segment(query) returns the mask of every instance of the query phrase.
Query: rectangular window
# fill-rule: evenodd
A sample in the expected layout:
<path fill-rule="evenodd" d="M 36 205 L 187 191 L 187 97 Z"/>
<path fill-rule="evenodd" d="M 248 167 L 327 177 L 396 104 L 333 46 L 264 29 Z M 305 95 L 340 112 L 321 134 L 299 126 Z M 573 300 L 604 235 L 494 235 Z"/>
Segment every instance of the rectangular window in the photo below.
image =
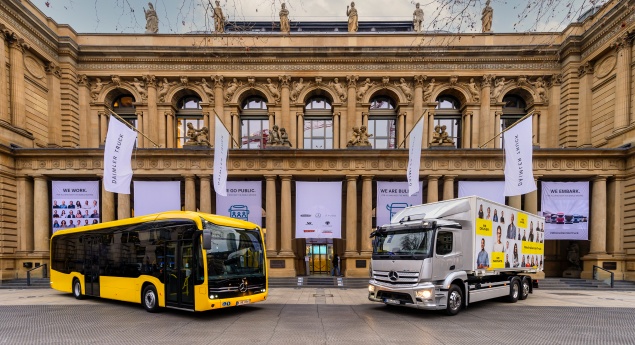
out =
<path fill-rule="evenodd" d="M 304 149 L 333 149 L 333 121 L 329 119 L 305 119 L 304 124 Z"/>
<path fill-rule="evenodd" d="M 391 149 L 396 148 L 396 119 L 394 118 L 386 119 L 370 117 L 368 121 L 368 133 L 372 135 L 369 140 L 373 148 L 378 149 Z"/>
<path fill-rule="evenodd" d="M 436 248 L 436 255 L 446 255 L 451 253 L 453 249 L 453 232 L 444 232 L 440 231 L 437 235 Z"/>
<path fill-rule="evenodd" d="M 243 118 L 241 120 L 241 148 L 246 149 L 264 149 L 268 140 L 269 124 L 268 118 Z"/>

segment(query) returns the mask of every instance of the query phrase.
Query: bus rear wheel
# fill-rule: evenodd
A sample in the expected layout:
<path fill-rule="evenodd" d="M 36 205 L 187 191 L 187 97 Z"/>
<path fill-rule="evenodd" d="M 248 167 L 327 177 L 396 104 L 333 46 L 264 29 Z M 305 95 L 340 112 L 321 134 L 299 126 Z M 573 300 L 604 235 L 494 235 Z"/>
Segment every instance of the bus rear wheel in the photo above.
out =
<path fill-rule="evenodd" d="M 74 279 L 73 280 L 72 287 L 72 291 L 73 295 L 76 299 L 80 300 L 84 298 L 84 296 L 82 293 L 80 280 L 76 278 Z"/>
<path fill-rule="evenodd" d="M 149 285 L 144 288 L 142 295 L 142 303 L 146 311 L 153 313 L 159 311 L 158 299 L 158 295 L 156 289 L 153 285 Z"/>

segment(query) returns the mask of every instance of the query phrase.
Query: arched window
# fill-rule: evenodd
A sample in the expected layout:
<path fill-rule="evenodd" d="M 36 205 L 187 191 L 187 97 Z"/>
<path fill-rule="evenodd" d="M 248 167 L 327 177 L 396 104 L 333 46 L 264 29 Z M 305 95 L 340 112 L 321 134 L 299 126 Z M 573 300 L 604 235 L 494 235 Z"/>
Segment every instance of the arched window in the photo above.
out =
<path fill-rule="evenodd" d="M 181 149 L 187 140 L 187 125 L 190 124 L 196 129 L 201 129 L 204 125 L 204 121 L 202 113 L 201 100 L 199 97 L 193 96 L 186 96 L 177 101 L 177 107 L 176 118 L 177 124 L 176 128 L 177 132 L 177 147 Z"/>
<path fill-rule="evenodd" d="M 380 149 L 396 148 L 396 130 L 397 114 L 394 100 L 385 96 L 380 96 L 371 98 L 368 121 L 368 133 L 372 135 L 369 139 L 373 148 Z"/>
<path fill-rule="evenodd" d="M 135 128 L 137 128 L 137 116 L 135 111 L 135 107 L 133 104 L 136 100 L 130 95 L 120 95 L 112 104 L 112 108 L 118 115 Z"/>
<path fill-rule="evenodd" d="M 241 106 L 241 113 L 240 117 L 241 125 L 241 148 L 246 149 L 258 149 L 265 148 L 268 137 L 269 127 L 269 119 L 267 109 L 267 104 L 265 99 L 259 96 L 252 96 L 245 99 Z"/>
<path fill-rule="evenodd" d="M 454 97 L 446 95 L 441 95 L 436 99 L 437 104 L 434 115 L 434 126 L 446 126 L 445 130 L 448 135 L 454 142 L 456 147 L 461 147 L 462 115 L 460 110 L 461 106 L 459 100 Z"/>
<path fill-rule="evenodd" d="M 503 99 L 504 106 L 503 107 L 503 112 L 501 116 L 500 121 L 501 132 L 516 122 L 520 119 L 527 114 L 526 108 L 526 104 L 523 98 L 519 96 L 515 95 L 506 95 Z M 504 135 L 501 135 L 501 147 L 503 147 L 503 141 Z"/>
<path fill-rule="evenodd" d="M 333 149 L 333 119 L 332 106 L 330 100 L 324 97 L 312 97 L 307 102 L 305 106 L 304 125 L 304 149 Z"/>

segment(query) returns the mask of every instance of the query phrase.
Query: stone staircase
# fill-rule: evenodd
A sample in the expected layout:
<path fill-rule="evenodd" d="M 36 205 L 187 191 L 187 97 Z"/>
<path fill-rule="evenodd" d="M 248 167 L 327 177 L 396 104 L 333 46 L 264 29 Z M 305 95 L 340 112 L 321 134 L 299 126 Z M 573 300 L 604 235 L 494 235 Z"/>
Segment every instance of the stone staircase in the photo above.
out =
<path fill-rule="evenodd" d="M 300 276 L 302 277 L 288 278 L 269 278 L 269 287 L 272 288 L 367 288 L 369 279 L 367 278 L 350 278 L 326 276 Z"/>
<path fill-rule="evenodd" d="M 46 289 L 50 288 L 50 278 L 30 278 L 30 287 L 27 283 L 27 278 L 19 278 L 19 279 L 0 281 L 0 289 Z"/>
<path fill-rule="evenodd" d="M 602 281 L 596 280 L 577 279 L 569 278 L 547 278 L 539 280 L 538 284 L 540 290 L 600 290 L 623 291 L 635 291 L 635 282 L 629 281 L 614 281 L 614 287 L 610 288 L 610 282 L 607 283 Z"/>

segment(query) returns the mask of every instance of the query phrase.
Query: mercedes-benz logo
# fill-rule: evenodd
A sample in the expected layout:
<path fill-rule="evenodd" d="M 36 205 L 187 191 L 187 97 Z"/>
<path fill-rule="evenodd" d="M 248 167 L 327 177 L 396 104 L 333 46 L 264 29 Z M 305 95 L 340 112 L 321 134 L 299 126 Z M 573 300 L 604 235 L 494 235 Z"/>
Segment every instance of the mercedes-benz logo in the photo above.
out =
<path fill-rule="evenodd" d="M 388 274 L 389 279 L 392 281 L 396 281 L 400 278 L 399 277 L 398 273 L 394 271 L 390 271 Z"/>
<path fill-rule="evenodd" d="M 240 285 L 239 286 L 239 291 L 242 292 L 246 292 L 248 288 L 248 283 L 246 279 L 243 279 Z"/>

